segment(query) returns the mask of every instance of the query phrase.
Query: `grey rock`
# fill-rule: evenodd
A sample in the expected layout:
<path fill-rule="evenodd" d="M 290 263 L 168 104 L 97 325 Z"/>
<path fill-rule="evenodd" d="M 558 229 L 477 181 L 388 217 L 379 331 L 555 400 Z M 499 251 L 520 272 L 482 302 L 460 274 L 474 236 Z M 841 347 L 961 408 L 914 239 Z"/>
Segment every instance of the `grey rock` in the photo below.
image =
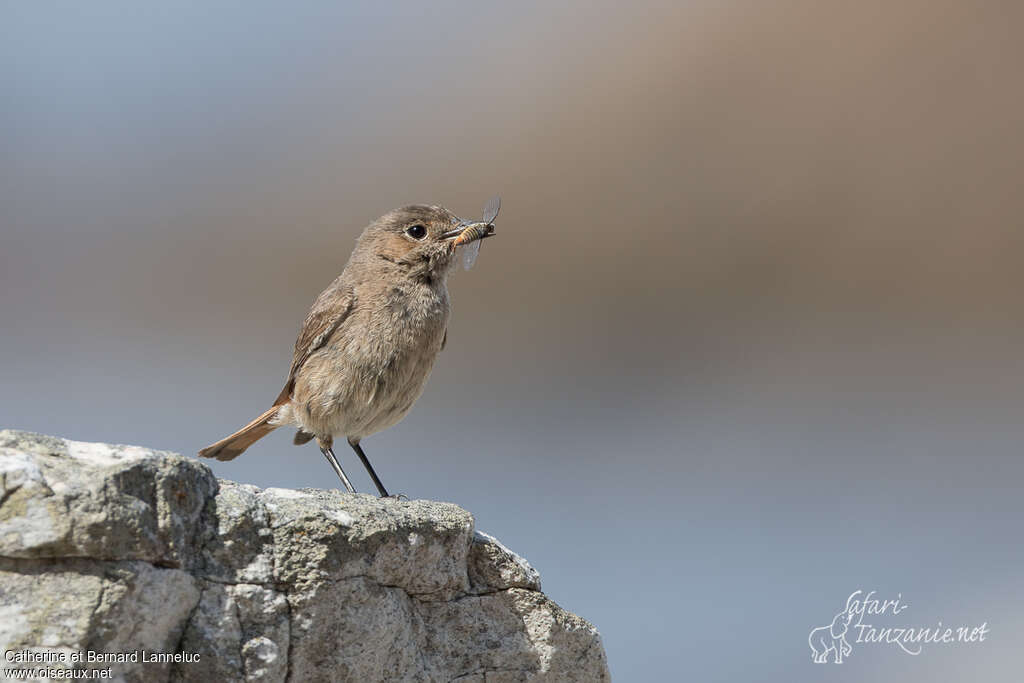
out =
<path fill-rule="evenodd" d="M 260 498 L 269 510 L 274 537 L 276 582 L 302 583 L 364 576 L 381 585 L 398 587 L 422 600 L 449 599 L 468 589 L 467 559 L 473 534 L 473 519 L 469 513 L 452 504 L 426 501 L 403 501 L 362 494 L 353 495 L 336 491 L 304 490 L 298 491 L 271 488 L 262 492 Z"/>
<path fill-rule="evenodd" d="M 48 657 L 98 654 L 134 656 L 136 661 L 47 664 L 57 668 L 109 668 L 117 681 L 609 681 L 601 635 L 586 620 L 564 611 L 541 592 L 538 572 L 491 536 L 475 531 L 472 515 L 455 505 L 428 501 L 402 501 L 333 491 L 266 489 L 219 480 L 199 461 L 141 447 L 80 443 L 54 437 L 0 430 L 0 650 L 46 652 Z"/>
<path fill-rule="evenodd" d="M 281 682 L 286 680 L 290 633 L 288 602 L 284 594 L 269 588 L 252 584 L 226 585 L 207 581 L 196 609 L 189 620 L 179 646 L 181 651 L 198 654 L 200 661 L 175 664 L 171 681 L 206 681 L 235 680 Z"/>
<path fill-rule="evenodd" d="M 536 591 L 541 590 L 539 573 L 524 559 L 507 548 L 496 539 L 488 534 L 477 531 L 474 536 L 469 558 L 469 576 L 474 592 L 484 593 L 511 588 L 524 588 Z"/>
<path fill-rule="evenodd" d="M 146 562 L 99 561 L 87 559 L 55 560 L 0 559 L 0 651 L 32 650 L 70 653 L 136 653 L 137 661 L 113 665 L 119 681 L 168 680 L 169 663 L 141 661 L 147 653 L 174 653 L 187 619 L 199 598 L 198 580 L 183 570 L 156 567 Z M 95 663 L 86 666 L 102 669 L 112 665 Z"/>
<path fill-rule="evenodd" d="M 259 497 L 260 490 L 253 486 L 237 484 L 222 480 L 216 497 L 208 502 L 207 513 L 210 520 L 202 546 L 202 572 L 208 579 L 225 583 L 256 583 L 265 584 L 274 582 L 274 541 L 269 512 Z"/>
<path fill-rule="evenodd" d="M 196 461 L 174 454 L 137 447 L 75 442 L 3 429 L 0 438 L 0 556 L 28 558 L 84 557 L 111 560 L 141 560 L 162 566 L 187 567 L 199 555 L 195 541 L 200 530 L 202 510 L 218 486 L 210 470 Z"/>

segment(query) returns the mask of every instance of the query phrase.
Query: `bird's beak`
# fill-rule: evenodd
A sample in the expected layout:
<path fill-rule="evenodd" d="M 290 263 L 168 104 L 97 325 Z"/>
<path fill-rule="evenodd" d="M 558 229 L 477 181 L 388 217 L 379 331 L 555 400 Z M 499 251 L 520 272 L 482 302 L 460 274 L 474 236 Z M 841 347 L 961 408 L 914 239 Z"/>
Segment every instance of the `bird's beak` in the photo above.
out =
<path fill-rule="evenodd" d="M 461 221 L 457 226 L 441 235 L 442 239 L 447 240 L 454 240 L 453 245 L 457 246 L 477 240 L 495 235 L 495 228 L 493 223 L 490 224 L 477 221 Z"/>

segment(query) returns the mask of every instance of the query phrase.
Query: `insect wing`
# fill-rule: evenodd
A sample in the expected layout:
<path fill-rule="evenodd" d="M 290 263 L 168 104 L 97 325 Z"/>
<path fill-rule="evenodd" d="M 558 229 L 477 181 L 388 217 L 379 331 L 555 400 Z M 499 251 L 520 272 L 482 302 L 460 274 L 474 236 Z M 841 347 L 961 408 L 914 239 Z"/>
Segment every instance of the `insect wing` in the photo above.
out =
<path fill-rule="evenodd" d="M 462 257 L 463 259 L 463 266 L 465 270 L 470 270 L 474 265 L 480 250 L 481 240 L 478 239 L 462 247 L 463 251 Z"/>
<path fill-rule="evenodd" d="M 489 224 L 495 220 L 500 210 L 501 201 L 499 196 L 496 196 L 487 202 L 483 212 L 482 222 Z"/>

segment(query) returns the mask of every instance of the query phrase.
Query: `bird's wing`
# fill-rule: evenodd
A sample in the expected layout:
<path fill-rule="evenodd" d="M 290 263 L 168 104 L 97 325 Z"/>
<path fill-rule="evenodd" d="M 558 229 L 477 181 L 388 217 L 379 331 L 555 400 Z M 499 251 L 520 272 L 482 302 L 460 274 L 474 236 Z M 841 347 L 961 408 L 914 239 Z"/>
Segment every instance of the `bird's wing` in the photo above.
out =
<path fill-rule="evenodd" d="M 286 385 L 278 397 L 274 405 L 286 403 L 290 400 L 297 373 L 305 362 L 315 351 L 324 346 L 342 323 L 350 314 L 354 306 L 355 298 L 351 288 L 334 283 L 318 296 L 304 322 L 295 344 L 293 359 Z"/>

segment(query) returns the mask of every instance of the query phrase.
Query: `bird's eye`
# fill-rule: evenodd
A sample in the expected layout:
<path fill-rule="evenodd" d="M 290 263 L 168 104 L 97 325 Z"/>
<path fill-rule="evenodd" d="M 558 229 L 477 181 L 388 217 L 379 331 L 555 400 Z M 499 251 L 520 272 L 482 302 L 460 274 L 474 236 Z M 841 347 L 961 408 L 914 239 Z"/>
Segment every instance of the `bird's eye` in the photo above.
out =
<path fill-rule="evenodd" d="M 427 229 L 423 225 L 417 224 L 406 229 L 406 234 L 414 239 L 419 240 L 423 239 L 427 233 Z"/>

